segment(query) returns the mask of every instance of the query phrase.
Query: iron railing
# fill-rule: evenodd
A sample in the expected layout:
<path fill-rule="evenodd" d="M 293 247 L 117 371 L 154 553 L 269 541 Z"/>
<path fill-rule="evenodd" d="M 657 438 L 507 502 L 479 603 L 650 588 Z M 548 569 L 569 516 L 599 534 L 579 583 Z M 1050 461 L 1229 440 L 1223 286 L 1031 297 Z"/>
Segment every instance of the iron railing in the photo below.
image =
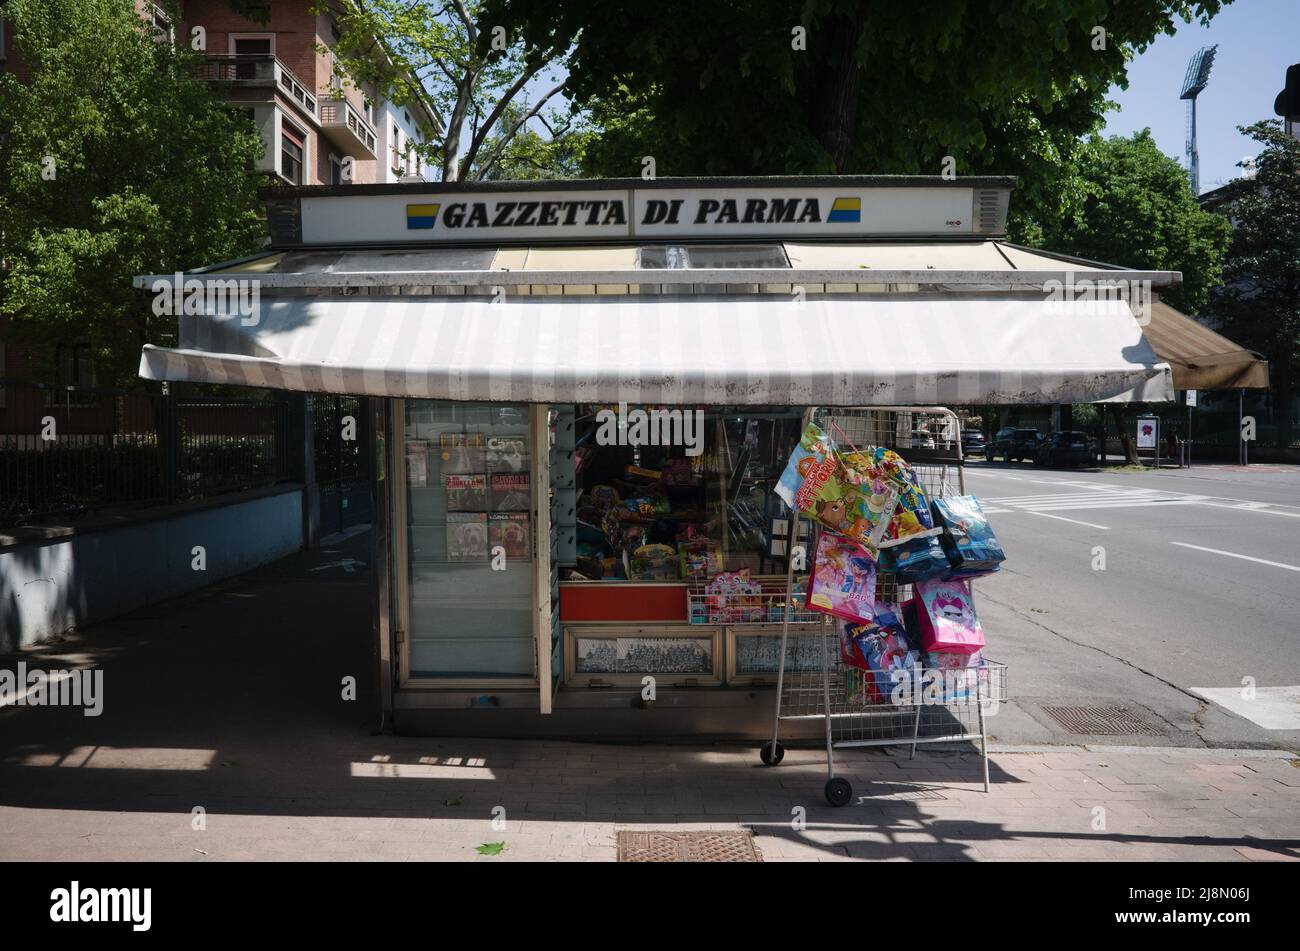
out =
<path fill-rule="evenodd" d="M 72 388 L 0 380 L 0 526 L 15 526 L 50 518 L 83 517 L 119 507 L 195 500 L 218 494 L 275 484 L 287 478 L 288 462 L 286 439 L 288 408 L 284 401 L 237 399 L 203 395 L 151 394 L 108 389 Z"/>

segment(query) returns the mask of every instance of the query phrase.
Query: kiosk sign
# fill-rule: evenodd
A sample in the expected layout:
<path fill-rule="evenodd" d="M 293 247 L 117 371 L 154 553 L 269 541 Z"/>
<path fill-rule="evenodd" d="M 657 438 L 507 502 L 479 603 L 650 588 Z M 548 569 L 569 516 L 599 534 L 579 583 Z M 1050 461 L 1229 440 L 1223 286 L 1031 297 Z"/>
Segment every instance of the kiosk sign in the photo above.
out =
<path fill-rule="evenodd" d="M 756 181 L 753 185 L 660 185 L 642 187 L 499 189 L 429 185 L 428 190 L 381 194 L 303 196 L 301 200 L 302 243 L 324 243 L 521 241 L 539 243 L 600 239 L 719 237 L 782 238 L 882 235 L 942 235 L 982 233 L 975 204 L 987 202 L 986 189 L 974 186 L 858 187 L 848 182 L 830 187 Z"/>

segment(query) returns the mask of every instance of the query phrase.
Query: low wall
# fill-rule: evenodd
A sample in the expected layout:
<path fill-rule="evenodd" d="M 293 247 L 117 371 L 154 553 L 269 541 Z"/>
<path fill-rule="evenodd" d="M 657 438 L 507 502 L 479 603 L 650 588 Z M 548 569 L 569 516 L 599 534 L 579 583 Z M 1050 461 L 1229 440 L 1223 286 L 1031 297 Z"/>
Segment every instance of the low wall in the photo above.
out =
<path fill-rule="evenodd" d="M 302 487 L 293 485 L 224 497 L 197 504 L 161 507 L 67 527 L 24 528 L 0 537 L 0 653 L 33 644 L 83 625 L 108 618 L 194 590 L 299 551 L 303 546 Z M 196 570 L 196 545 L 203 547 L 203 570 Z"/>

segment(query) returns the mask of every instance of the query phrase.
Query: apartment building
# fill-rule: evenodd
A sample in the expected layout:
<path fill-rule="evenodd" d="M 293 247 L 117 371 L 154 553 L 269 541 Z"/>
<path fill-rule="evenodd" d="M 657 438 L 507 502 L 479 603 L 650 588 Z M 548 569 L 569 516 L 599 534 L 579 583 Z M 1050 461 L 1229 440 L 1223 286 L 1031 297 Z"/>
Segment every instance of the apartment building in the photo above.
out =
<path fill-rule="evenodd" d="M 261 7 L 269 16 L 264 24 L 233 11 L 226 0 L 189 0 L 182 4 L 183 18 L 177 29 L 188 38 L 197 26 L 204 30 L 206 50 L 202 76 L 229 101 L 246 110 L 262 134 L 266 149 L 258 168 L 289 184 L 338 184 L 395 181 L 392 144 L 397 127 L 404 146 L 422 142 L 425 130 L 437 122 L 425 100 L 395 104 L 380 100 L 374 90 L 341 77 L 333 50 L 340 37 L 338 22 L 329 13 L 313 13 L 311 0 L 275 0 Z M 407 118 L 399 127 L 393 120 L 399 113 Z"/>

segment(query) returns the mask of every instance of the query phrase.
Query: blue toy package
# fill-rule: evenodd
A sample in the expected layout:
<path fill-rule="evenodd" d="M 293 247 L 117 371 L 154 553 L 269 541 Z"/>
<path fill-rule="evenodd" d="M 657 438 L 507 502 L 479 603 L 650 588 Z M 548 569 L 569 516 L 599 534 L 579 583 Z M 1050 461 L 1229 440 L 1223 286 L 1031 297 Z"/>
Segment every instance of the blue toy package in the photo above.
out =
<path fill-rule="evenodd" d="M 1005 554 L 991 528 L 975 495 L 934 499 L 931 503 L 935 521 L 945 529 L 939 539 L 951 567 L 964 573 L 960 577 L 974 577 L 970 572 L 989 572 L 1005 560 Z"/>
<path fill-rule="evenodd" d="M 878 564 L 879 570 L 893 572 L 898 583 L 905 584 L 942 577 L 953 569 L 938 537 L 923 537 L 909 540 L 892 547 L 881 549 Z"/>
<path fill-rule="evenodd" d="M 844 631 L 856 647 L 860 656 L 866 660 L 871 676 L 866 679 L 867 696 L 872 703 L 893 702 L 893 689 L 898 682 L 914 677 L 920 666 L 920 653 L 912 648 L 901 623 L 891 611 L 881 610 L 873 621 L 860 624 L 845 622 Z"/>

